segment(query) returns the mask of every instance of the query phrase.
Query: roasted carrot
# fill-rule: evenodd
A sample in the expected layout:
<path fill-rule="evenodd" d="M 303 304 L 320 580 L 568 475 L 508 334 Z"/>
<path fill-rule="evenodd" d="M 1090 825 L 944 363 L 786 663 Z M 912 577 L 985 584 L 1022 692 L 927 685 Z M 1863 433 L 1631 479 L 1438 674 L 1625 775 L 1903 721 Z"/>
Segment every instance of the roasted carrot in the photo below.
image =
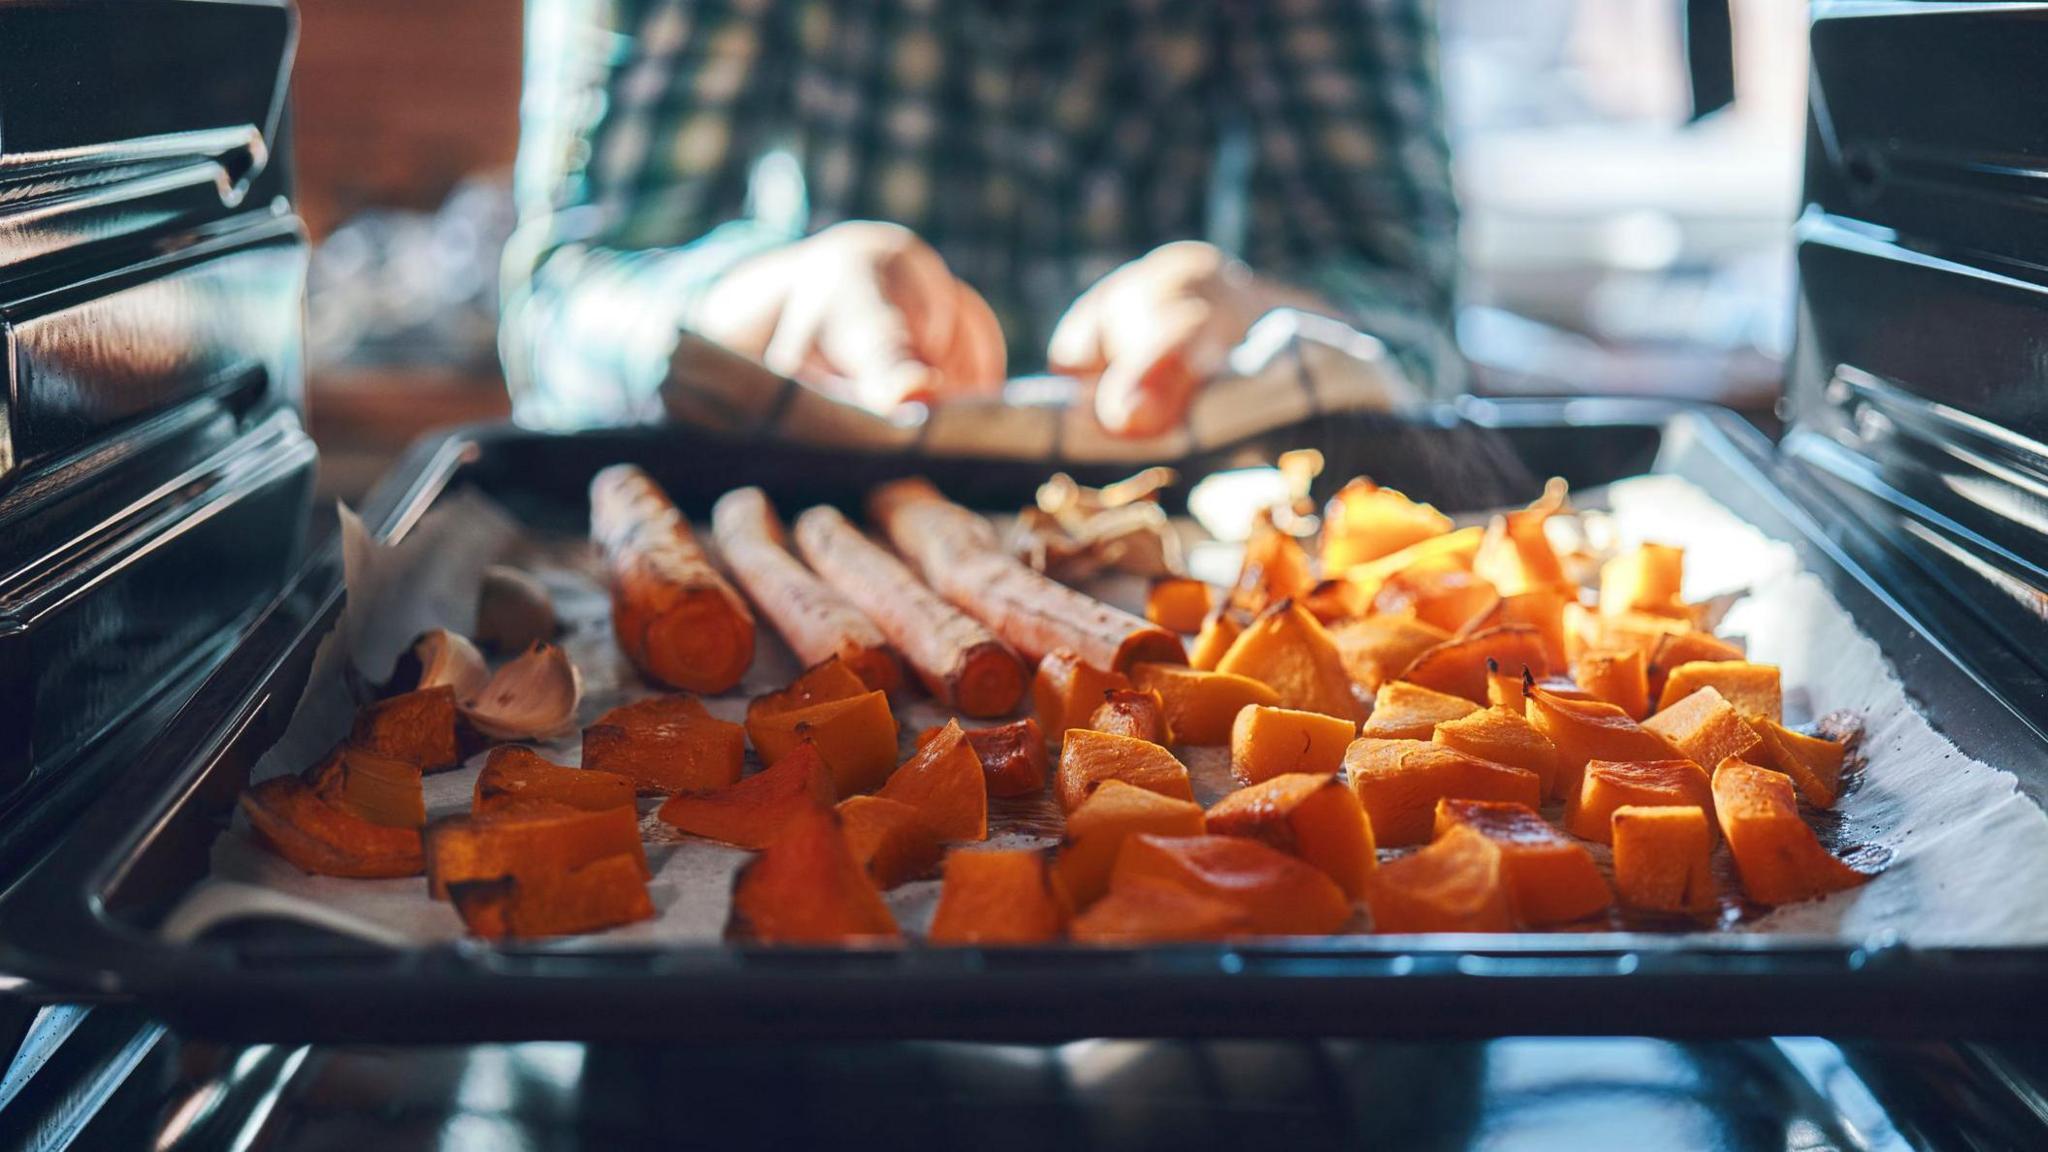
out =
<path fill-rule="evenodd" d="M 989 524 L 977 513 L 946 500 L 926 479 L 911 478 L 884 484 L 869 495 L 870 517 L 941 595 L 981 621 L 1029 660 L 1036 661 L 1051 651 L 1065 647 L 1093 666 L 1122 672 L 1137 662 L 1186 664 L 1186 653 L 1178 636 L 1139 617 L 1100 602 L 1034 571 L 1005 552 Z"/>
<path fill-rule="evenodd" d="M 729 491 L 714 504 L 711 523 L 721 557 L 757 609 L 767 618 L 807 668 L 837 656 L 872 690 L 893 691 L 901 681 L 901 668 L 882 631 L 850 601 L 819 578 L 790 553 L 783 527 L 765 493 L 756 486 Z"/>
<path fill-rule="evenodd" d="M 898 558 L 868 538 L 836 510 L 822 505 L 804 512 L 795 522 L 794 537 L 804 560 L 835 590 L 874 622 L 934 697 L 972 717 L 1004 715 L 1014 709 L 1028 684 L 1024 664 L 990 632 L 926 587 Z"/>
<path fill-rule="evenodd" d="M 646 473 L 631 465 L 616 465 L 598 472 L 590 486 L 592 537 L 603 553 L 611 585 L 614 631 L 623 652 L 642 673 L 666 685 L 713 695 L 733 688 L 751 663 L 754 645 L 754 619 L 742 599 L 711 564 L 679 510 Z"/>

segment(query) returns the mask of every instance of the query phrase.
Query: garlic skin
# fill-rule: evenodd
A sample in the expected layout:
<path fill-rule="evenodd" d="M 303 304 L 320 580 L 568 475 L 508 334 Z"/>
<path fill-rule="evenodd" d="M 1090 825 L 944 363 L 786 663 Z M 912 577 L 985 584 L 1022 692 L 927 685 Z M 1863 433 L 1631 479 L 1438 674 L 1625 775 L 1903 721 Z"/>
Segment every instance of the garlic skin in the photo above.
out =
<path fill-rule="evenodd" d="M 501 653 L 520 651 L 536 643 L 552 640 L 558 631 L 558 618 L 550 595 L 540 582 L 520 569 L 503 565 L 493 565 L 485 569 L 479 586 L 474 637 L 484 648 Z"/>
<path fill-rule="evenodd" d="M 478 691 L 459 698 L 458 708 L 469 724 L 485 737 L 497 740 L 545 739 L 573 728 L 582 691 L 580 673 L 564 651 L 553 643 L 535 643 L 519 656 L 498 669 Z"/>
<path fill-rule="evenodd" d="M 458 700 L 480 693 L 491 679 L 487 662 L 475 645 L 461 634 L 445 629 L 433 629 L 420 634 L 402 657 L 392 677 L 391 689 L 399 691 L 426 689 L 446 685 L 452 688 Z"/>

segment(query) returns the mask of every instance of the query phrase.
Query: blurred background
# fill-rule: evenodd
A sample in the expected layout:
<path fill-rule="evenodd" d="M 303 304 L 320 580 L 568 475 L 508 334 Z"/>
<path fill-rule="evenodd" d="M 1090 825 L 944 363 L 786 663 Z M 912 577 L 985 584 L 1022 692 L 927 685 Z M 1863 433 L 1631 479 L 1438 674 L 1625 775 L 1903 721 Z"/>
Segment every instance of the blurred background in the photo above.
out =
<path fill-rule="evenodd" d="M 1686 8 L 1677 0 L 1440 0 L 1442 65 L 1463 216 L 1464 285 L 1456 334 L 1480 392 L 1644 394 L 1711 400 L 1766 414 L 1776 393 L 1792 330 L 1790 222 L 1798 204 L 1806 77 L 1805 6 L 1780 0 L 1730 0 L 1733 102 L 1697 118 L 1687 72 Z M 357 496 L 413 437 L 432 427 L 508 413 L 495 345 L 499 250 L 513 223 L 510 174 L 517 144 L 524 15 L 518 0 L 304 0 L 294 103 L 300 206 L 317 242 L 309 294 L 310 407 L 326 496 Z"/>

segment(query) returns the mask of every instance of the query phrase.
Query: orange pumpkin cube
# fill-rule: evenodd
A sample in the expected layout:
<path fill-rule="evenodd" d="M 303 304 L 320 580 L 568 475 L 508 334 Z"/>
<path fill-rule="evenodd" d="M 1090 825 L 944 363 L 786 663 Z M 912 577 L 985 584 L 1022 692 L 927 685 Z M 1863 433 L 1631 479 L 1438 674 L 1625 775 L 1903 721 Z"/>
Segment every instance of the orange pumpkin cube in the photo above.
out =
<path fill-rule="evenodd" d="M 360 710 L 355 717 L 349 743 L 374 755 L 411 762 L 427 774 L 452 769 L 462 762 L 457 735 L 457 711 L 453 688 L 445 685 L 390 696 Z"/>
<path fill-rule="evenodd" d="M 1227 613 L 1216 613 L 1204 620 L 1190 649 L 1188 666 L 1195 670 L 1212 671 L 1243 630 L 1235 618 Z"/>
<path fill-rule="evenodd" d="M 1192 786 L 1185 766 L 1162 746 L 1136 738 L 1078 728 L 1069 729 L 1062 746 L 1055 791 L 1063 812 L 1072 812 L 1105 780 L 1120 780 L 1154 792 L 1184 800 L 1193 800 Z"/>
<path fill-rule="evenodd" d="M 1694 661 L 1678 665 L 1669 671 L 1660 694 L 1661 701 L 1683 701 L 1702 688 L 1712 687 L 1743 717 L 1763 717 L 1775 722 L 1782 720 L 1782 692 L 1780 670 L 1776 665 L 1737 661 Z"/>
<path fill-rule="evenodd" d="M 1166 577 L 1154 581 L 1149 588 L 1145 611 L 1146 618 L 1153 623 L 1178 633 L 1193 633 L 1200 629 L 1212 610 L 1214 600 L 1212 590 L 1205 582 L 1183 577 Z"/>
<path fill-rule="evenodd" d="M 824 944 L 872 940 L 893 940 L 900 935 L 896 924 L 867 870 L 854 858 L 835 811 L 816 806 L 801 809 L 762 852 L 740 869 L 735 881 L 727 933 L 728 938 L 771 944 Z"/>
<path fill-rule="evenodd" d="M 1205 826 L 1213 834 L 1251 838 L 1305 860 L 1335 881 L 1349 899 L 1363 896 L 1366 878 L 1376 863 L 1376 847 L 1362 807 L 1343 781 L 1330 772 L 1280 775 L 1230 794 L 1208 809 Z"/>
<path fill-rule="evenodd" d="M 1760 742 L 1758 735 L 1729 702 L 1711 686 L 1698 689 L 1676 703 L 1667 706 L 1643 723 L 1645 729 L 1661 737 L 1707 771 L 1730 756 L 1740 757 L 1749 754 Z"/>
<path fill-rule="evenodd" d="M 942 840 L 983 840 L 987 838 L 987 791 L 982 766 L 958 721 L 949 721 L 938 735 L 924 744 L 889 777 L 877 795 L 911 805 L 923 813 Z"/>
<path fill-rule="evenodd" d="M 1005 725 L 967 730 L 966 735 L 983 767 L 989 797 L 1007 797 L 1032 794 L 1043 789 L 1047 780 L 1048 760 L 1044 735 L 1036 719 L 1028 717 Z M 923 729 L 917 738 L 920 748 L 943 731 L 943 726 Z"/>
<path fill-rule="evenodd" d="M 1325 572 L 1340 573 L 1355 565 L 1379 559 L 1451 531 L 1453 522 L 1431 505 L 1413 502 L 1404 494 L 1361 477 L 1348 482 L 1326 505 L 1322 537 L 1322 559 Z"/>
<path fill-rule="evenodd" d="M 1131 682 L 1123 673 L 1099 669 L 1085 663 L 1069 649 L 1059 649 L 1047 654 L 1037 668 L 1031 690 L 1034 709 L 1048 739 L 1057 741 L 1071 727 L 1083 727 L 1110 690 L 1132 687 Z"/>
<path fill-rule="evenodd" d="M 1440 644 L 1417 657 L 1400 675 L 1400 679 L 1478 703 L 1487 701 L 1490 667 L 1510 672 L 1524 670 L 1539 680 L 1550 671 L 1537 630 L 1526 626 L 1507 626 L 1479 632 Z"/>
<path fill-rule="evenodd" d="M 1535 773 L 1477 758 L 1444 746 L 1424 742 L 1360 739 L 1347 751 L 1345 762 L 1347 781 L 1369 818 L 1376 843 L 1381 847 L 1397 847 L 1427 842 L 1433 832 L 1437 802 L 1446 798 L 1506 801 L 1536 807 L 1541 801 L 1541 782 Z"/>
<path fill-rule="evenodd" d="M 425 844 L 430 896 L 445 900 L 454 885 L 509 877 L 524 881 L 572 872 L 606 857 L 624 855 L 635 861 L 643 878 L 649 877 L 636 811 L 627 805 L 589 811 L 547 801 L 529 801 L 485 812 L 437 821 L 426 830 Z"/>
<path fill-rule="evenodd" d="M 836 798 L 830 772 L 816 746 L 803 744 L 766 769 L 723 789 L 676 793 L 658 808 L 657 818 L 683 832 L 747 848 L 762 849 L 779 834 L 793 816 L 808 809 L 830 806 Z"/>
<path fill-rule="evenodd" d="M 1373 708 L 1360 733 L 1364 737 L 1387 740 L 1429 740 L 1439 724 L 1480 711 L 1478 705 L 1465 698 L 1436 691 L 1397 679 L 1382 685 L 1377 694 Z"/>
<path fill-rule="evenodd" d="M 1502 669 L 1496 660 L 1488 660 L 1487 707 L 1507 710 L 1520 714 L 1526 710 L 1526 690 L 1531 682 L 1526 672 L 1509 673 Z"/>
<path fill-rule="evenodd" d="M 631 855 L 619 854 L 598 859 L 573 870 L 463 882 L 450 886 L 450 899 L 470 934 L 483 939 L 533 938 L 590 932 L 653 918 L 655 913 L 641 868 Z"/>
<path fill-rule="evenodd" d="M 1056 865 L 1066 890 L 1078 905 L 1087 906 L 1103 896 L 1120 846 L 1128 836 L 1143 833 L 1171 836 L 1199 835 L 1205 831 L 1205 813 L 1191 800 L 1166 796 L 1117 779 L 1104 780 L 1086 799 L 1066 816 L 1065 834 Z"/>
<path fill-rule="evenodd" d="M 1476 618 L 1489 613 L 1499 602 L 1500 596 L 1492 584 L 1462 567 L 1417 565 L 1390 577 L 1382 584 L 1372 603 L 1372 613 L 1382 615 L 1407 615 L 1433 627 L 1455 634 Z"/>
<path fill-rule="evenodd" d="M 1158 692 L 1165 706 L 1168 729 L 1178 743 L 1195 746 L 1228 744 L 1236 714 L 1250 704 L 1277 706 L 1282 702 L 1275 690 L 1256 680 L 1222 671 L 1204 672 L 1176 665 L 1140 664 L 1133 667 L 1132 675 L 1137 687 Z"/>
<path fill-rule="evenodd" d="M 1308 591 L 1315 582 L 1312 559 L 1299 539 L 1276 528 L 1269 509 L 1261 509 L 1255 516 L 1251 534 L 1246 544 L 1239 576 L 1230 592 L 1228 603 L 1230 607 L 1252 614 L 1260 613 L 1274 603 L 1296 597 Z"/>
<path fill-rule="evenodd" d="M 866 869 L 879 887 L 888 889 L 924 875 L 938 863 L 942 850 L 942 837 L 923 812 L 909 804 L 875 795 L 860 795 L 841 800 L 837 806 L 843 836 L 856 861 Z"/>
<path fill-rule="evenodd" d="M 1171 882 L 1132 880 L 1105 895 L 1073 919 L 1068 929 L 1072 941 L 1093 944 L 1136 944 L 1220 940 L 1248 934 L 1249 915 L 1236 903 L 1194 892 Z"/>
<path fill-rule="evenodd" d="M 835 656 L 810 667 L 784 688 L 752 699 L 747 707 L 747 719 L 750 727 L 756 714 L 781 713 L 830 701 L 850 699 L 863 695 L 870 690 L 852 666 Z"/>
<path fill-rule="evenodd" d="M 774 764 L 790 756 L 801 743 L 813 744 L 833 777 L 835 791 L 841 796 L 870 791 L 880 785 L 896 764 L 898 729 L 885 693 L 875 691 L 848 698 L 825 701 L 780 712 L 751 715 L 746 728 L 763 763 Z"/>
<path fill-rule="evenodd" d="M 1447 799 L 1438 803 L 1434 835 L 1440 839 L 1457 827 L 1470 828 L 1493 842 L 1501 851 L 1503 871 L 1515 917 L 1522 924 L 1543 927 L 1579 921 L 1606 909 L 1613 901 L 1613 894 L 1589 851 L 1557 830 L 1535 810 L 1520 804 Z"/>
<path fill-rule="evenodd" d="M 1840 781 L 1846 757 L 1846 744 L 1794 731 L 1768 718 L 1752 717 L 1750 723 L 1760 741 L 1756 754 L 1766 766 L 1792 777 L 1799 794 L 1816 807 L 1832 809 L 1840 793 Z"/>
<path fill-rule="evenodd" d="M 1394 679 L 1422 653 L 1452 638 L 1450 633 L 1405 615 L 1375 615 L 1345 622 L 1331 628 L 1330 632 L 1345 670 L 1353 682 L 1372 692 Z"/>
<path fill-rule="evenodd" d="M 685 695 L 656 696 L 609 710 L 583 731 L 582 767 L 624 776 L 641 792 L 659 794 L 724 787 L 738 781 L 743 769 L 746 734 L 743 726 L 713 717 L 699 700 Z"/>
<path fill-rule="evenodd" d="M 359 747 L 343 745 L 308 774 L 320 800 L 372 823 L 386 827 L 421 828 L 426 821 L 421 767 L 410 761 L 379 755 Z"/>
<path fill-rule="evenodd" d="M 1323 579 L 1294 599 L 1319 622 L 1328 627 L 1353 619 L 1369 609 L 1369 605 L 1358 602 L 1352 584 L 1341 579 Z"/>
<path fill-rule="evenodd" d="M 1732 758 L 1717 766 L 1712 783 L 1715 816 L 1732 853 L 1745 896 L 1758 904 L 1777 905 L 1810 899 L 1865 883 L 1871 878 L 1834 857 L 1821 845 L 1812 829 L 1799 816 L 1792 780 L 1788 775 Z"/>
<path fill-rule="evenodd" d="M 1351 598 L 1354 603 L 1370 605 L 1387 582 L 1399 574 L 1413 570 L 1457 568 L 1469 572 L 1483 536 L 1483 528 L 1474 526 L 1424 540 L 1377 559 L 1349 566 L 1340 571 L 1330 570 L 1352 587 Z"/>
<path fill-rule="evenodd" d="M 1341 769 L 1344 752 L 1356 735 L 1356 726 L 1348 720 L 1317 713 L 1252 704 L 1239 712 L 1233 724 L 1231 743 L 1231 773 L 1240 783 L 1251 784 L 1292 773 L 1317 773 L 1330 777 Z"/>
<path fill-rule="evenodd" d="M 278 776 L 255 785 L 243 793 L 238 801 L 256 839 L 276 854 L 309 874 L 354 878 L 392 878 L 419 875 L 425 865 L 420 829 L 379 825 L 320 799 L 313 787 L 297 776 Z"/>
<path fill-rule="evenodd" d="M 1366 894 L 1375 932 L 1387 934 L 1459 932 L 1509 932 L 1514 928 L 1511 900 L 1504 873 L 1502 851 L 1496 843 L 1468 827 L 1456 826 L 1425 848 L 1375 869 Z"/>
<path fill-rule="evenodd" d="M 1549 668 L 1560 669 L 1568 665 L 1563 615 L 1567 597 L 1556 588 L 1546 587 L 1500 597 L 1491 608 L 1468 620 L 1463 630 L 1467 635 L 1498 628 L 1516 626 L 1534 628 Z"/>
<path fill-rule="evenodd" d="M 1618 762 L 1666 760 L 1681 754 L 1660 737 L 1646 730 L 1618 706 L 1603 701 L 1570 699 L 1539 685 L 1529 689 L 1525 716 L 1557 749 L 1559 770 L 1552 796 L 1568 799 L 1577 795 L 1586 765 L 1595 759 Z"/>
<path fill-rule="evenodd" d="M 569 767 L 551 762 L 527 746 L 507 745 L 493 748 L 475 782 L 472 809 L 483 812 L 528 800 L 548 800 L 581 809 L 592 810 L 635 804 L 634 782 L 623 776 L 607 772 Z"/>
<path fill-rule="evenodd" d="M 1565 828 L 1579 837 L 1604 843 L 1611 839 L 1611 814 L 1620 807 L 1693 806 L 1711 809 L 1712 797 L 1710 782 L 1705 772 L 1692 760 L 1672 760 L 1624 762 L 1592 761 L 1587 765 L 1578 795 L 1566 805 Z"/>
<path fill-rule="evenodd" d="M 1172 743 L 1170 728 L 1167 722 L 1163 699 L 1155 689 L 1111 689 L 1084 726 L 1094 730 L 1129 736 L 1163 745 Z"/>
<path fill-rule="evenodd" d="M 1696 806 L 1623 806 L 1613 810 L 1611 824 L 1615 885 L 1623 905 L 1649 911 L 1706 914 L 1717 904 L 1711 867 L 1712 831 L 1706 812 Z"/>
<path fill-rule="evenodd" d="M 1544 589 L 1561 589 L 1569 586 L 1560 560 L 1549 541 L 1545 525 L 1550 518 L 1563 510 L 1566 502 L 1563 481 L 1554 479 L 1546 485 L 1544 494 L 1525 508 L 1493 517 L 1474 557 L 1473 571 L 1508 596 Z"/>
<path fill-rule="evenodd" d="M 1601 569 L 1599 581 L 1599 606 L 1602 614 L 1611 616 L 1629 612 L 1682 617 L 1686 615 L 1682 599 L 1683 567 L 1683 549 L 1667 545 L 1644 543 L 1605 562 Z"/>
<path fill-rule="evenodd" d="M 1240 675 L 1271 687 L 1284 707 L 1353 719 L 1356 709 L 1347 672 L 1330 634 L 1309 612 L 1290 601 L 1275 605 L 1249 625 L 1217 664 L 1218 673 Z"/>
<path fill-rule="evenodd" d="M 1582 653 L 1574 669 L 1575 679 L 1591 696 L 1619 707 L 1633 719 L 1640 721 L 1649 715 L 1649 696 L 1646 653 L 1640 648 L 1602 649 Z"/>
<path fill-rule="evenodd" d="M 1521 713 L 1500 708 L 1486 708 L 1437 724 L 1432 737 L 1433 742 L 1480 759 L 1523 769 L 1537 775 L 1544 795 L 1548 795 L 1555 786 L 1559 770 L 1557 749 Z"/>
<path fill-rule="evenodd" d="M 946 857 L 941 893 L 927 939 L 931 944 L 978 944 L 1011 945 L 1046 943 L 1059 939 L 1072 915 L 1072 905 L 1045 853 L 1033 850 L 955 851 Z"/>
<path fill-rule="evenodd" d="M 1317 868 L 1256 840 L 1209 834 L 1176 838 L 1140 834 L 1125 839 L 1111 874 L 1110 893 L 1129 885 L 1156 882 L 1172 884 L 1199 895 L 1236 904 L 1245 915 L 1247 933 L 1258 935 L 1326 935 L 1339 931 L 1350 918 L 1350 904 L 1337 884 Z"/>
<path fill-rule="evenodd" d="M 1653 708 L 1663 707 L 1665 683 L 1670 672 L 1682 664 L 1696 662 L 1744 662 L 1746 654 L 1740 646 L 1700 631 L 1667 632 L 1657 637 L 1649 649 L 1647 674 Z"/>

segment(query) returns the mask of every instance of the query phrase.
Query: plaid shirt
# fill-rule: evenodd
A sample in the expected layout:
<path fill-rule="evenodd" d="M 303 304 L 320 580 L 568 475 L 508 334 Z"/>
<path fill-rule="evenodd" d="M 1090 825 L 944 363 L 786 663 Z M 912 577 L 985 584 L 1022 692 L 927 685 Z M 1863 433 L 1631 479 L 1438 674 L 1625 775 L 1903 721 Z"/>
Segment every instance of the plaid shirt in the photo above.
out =
<path fill-rule="evenodd" d="M 1386 345 L 1412 379 L 1441 390 L 1456 369 L 1448 338 L 1456 213 L 1439 107 L 1431 0 L 529 0 L 522 145 L 516 181 L 522 223 L 508 254 L 503 352 L 522 421 L 557 426 L 657 416 L 657 392 L 703 290 L 738 261 L 845 219 L 895 220 L 920 234 L 993 306 L 1005 331 L 1013 374 L 1040 365 L 1051 327 L 1080 291 L 1119 264 L 1173 239 L 1207 238 L 1267 275 L 1319 293 Z"/>

